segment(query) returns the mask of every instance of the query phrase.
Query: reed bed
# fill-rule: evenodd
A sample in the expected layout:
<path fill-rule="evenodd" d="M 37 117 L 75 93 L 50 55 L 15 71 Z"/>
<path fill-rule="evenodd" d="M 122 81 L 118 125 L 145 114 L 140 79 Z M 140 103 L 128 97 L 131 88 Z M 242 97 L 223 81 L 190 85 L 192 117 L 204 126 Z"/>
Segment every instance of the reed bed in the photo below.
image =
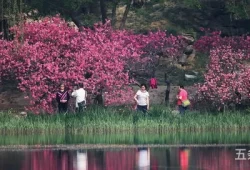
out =
<path fill-rule="evenodd" d="M 66 113 L 68 114 L 40 115 L 28 114 L 27 117 L 23 117 L 13 114 L 11 111 L 7 112 L 0 112 L 0 132 L 2 135 L 7 134 L 45 134 L 89 134 L 87 135 L 96 134 L 117 134 L 121 133 L 128 134 L 133 133 L 150 134 L 181 133 L 189 133 L 193 132 L 197 133 L 210 132 L 230 132 L 230 133 L 246 131 L 250 130 L 250 114 L 242 112 L 209 113 L 205 112 L 188 111 L 183 117 L 177 114 L 170 109 L 163 106 L 152 106 L 149 112 L 145 115 L 139 112 L 132 111 L 128 108 L 120 106 L 121 107 L 110 107 L 106 108 L 102 107 L 93 107 L 89 108 L 82 114 L 76 114 Z"/>

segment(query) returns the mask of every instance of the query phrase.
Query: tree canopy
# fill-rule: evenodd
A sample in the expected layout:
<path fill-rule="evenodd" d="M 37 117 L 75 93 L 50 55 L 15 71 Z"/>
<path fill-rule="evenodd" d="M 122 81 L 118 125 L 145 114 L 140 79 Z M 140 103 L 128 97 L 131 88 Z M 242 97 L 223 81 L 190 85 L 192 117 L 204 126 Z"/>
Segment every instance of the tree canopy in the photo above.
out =
<path fill-rule="evenodd" d="M 47 112 L 53 112 L 53 102 L 55 97 L 55 93 L 62 82 L 71 90 L 76 83 L 84 82 L 87 91 L 93 94 L 102 90 L 105 94 L 105 105 L 116 104 L 124 104 L 132 98 L 133 91 L 130 85 L 134 82 L 134 78 L 130 73 L 136 72 L 141 69 L 146 73 L 154 70 L 154 61 L 158 58 L 157 51 L 164 52 L 169 56 L 175 58 L 182 48 L 182 44 L 181 37 L 170 36 L 166 36 L 165 32 L 161 31 L 145 35 L 141 34 L 135 34 L 129 31 L 112 29 L 110 22 L 104 24 L 95 24 L 93 29 L 85 28 L 80 32 L 78 28 L 69 26 L 67 22 L 58 16 L 54 17 L 46 17 L 37 21 L 27 22 L 29 21 L 22 22 L 11 29 L 15 38 L 11 41 L 1 40 L 0 55 L 0 71 L 1 77 L 10 77 L 15 79 L 19 82 L 18 88 L 26 93 L 30 100 L 30 106 L 27 108 L 37 113 L 42 109 Z M 154 53 L 145 49 L 151 49 L 157 53 Z"/>

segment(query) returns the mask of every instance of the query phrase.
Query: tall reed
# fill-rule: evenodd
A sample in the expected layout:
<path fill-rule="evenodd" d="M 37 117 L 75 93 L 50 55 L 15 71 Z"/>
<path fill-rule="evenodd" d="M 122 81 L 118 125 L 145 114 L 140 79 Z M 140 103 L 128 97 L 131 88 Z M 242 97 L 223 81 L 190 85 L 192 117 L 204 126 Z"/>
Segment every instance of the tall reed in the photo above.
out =
<path fill-rule="evenodd" d="M 125 133 L 155 133 L 159 134 L 181 132 L 224 132 L 245 131 L 250 129 L 250 114 L 238 112 L 216 113 L 201 113 L 193 111 L 187 111 L 185 115 L 181 116 L 170 109 L 163 106 L 152 106 L 149 112 L 145 115 L 139 112 L 132 111 L 128 108 L 120 106 L 121 107 L 110 107 L 106 108 L 102 107 L 94 107 L 88 108 L 83 114 L 73 114 L 69 113 L 65 114 L 43 115 L 36 115 L 30 114 L 26 117 L 22 117 L 15 115 L 11 112 L 0 112 L 0 134 L 16 134 L 35 133 L 42 134 L 44 133 L 49 134 L 62 134 L 66 133 L 73 134 L 102 134 Z"/>

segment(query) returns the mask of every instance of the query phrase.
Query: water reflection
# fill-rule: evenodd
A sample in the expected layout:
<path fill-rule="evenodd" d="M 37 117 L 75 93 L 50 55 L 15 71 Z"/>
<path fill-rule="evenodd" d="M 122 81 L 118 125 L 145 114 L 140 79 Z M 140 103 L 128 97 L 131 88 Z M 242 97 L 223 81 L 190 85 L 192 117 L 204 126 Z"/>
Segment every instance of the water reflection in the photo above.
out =
<path fill-rule="evenodd" d="M 179 150 L 179 154 L 180 168 L 182 170 L 188 170 L 189 164 L 189 153 L 190 149 L 186 148 L 180 148 Z"/>
<path fill-rule="evenodd" d="M 88 168 L 88 162 L 87 151 L 82 150 L 78 150 L 80 151 L 77 151 L 76 164 L 76 170 L 87 170 Z"/>
<path fill-rule="evenodd" d="M 138 169 L 141 170 L 150 170 L 150 149 L 145 147 L 140 147 L 142 148 L 138 148 L 137 155 Z"/>
<path fill-rule="evenodd" d="M 167 148 L 138 148 L 122 149 L 118 148 L 104 149 L 69 150 L 41 150 L 19 151 L 0 151 L 0 169 L 7 170 L 164 170 L 162 169 L 169 170 L 245 170 L 250 169 L 250 160 L 235 160 L 236 156 L 235 149 L 239 147 L 188 147 L 184 148 L 172 147 Z M 248 151 L 250 148 L 244 148 Z"/>

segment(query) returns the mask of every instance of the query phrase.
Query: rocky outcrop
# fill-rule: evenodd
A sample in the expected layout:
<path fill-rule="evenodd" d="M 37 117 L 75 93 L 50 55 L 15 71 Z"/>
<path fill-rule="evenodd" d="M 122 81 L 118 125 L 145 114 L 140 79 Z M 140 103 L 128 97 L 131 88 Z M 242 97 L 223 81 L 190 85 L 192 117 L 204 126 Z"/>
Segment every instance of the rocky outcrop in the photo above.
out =
<path fill-rule="evenodd" d="M 193 35 L 191 34 L 182 33 L 182 36 L 185 40 L 187 44 L 188 45 L 184 48 L 183 53 L 180 57 L 179 55 L 178 62 L 178 63 L 182 65 L 183 66 L 187 64 L 188 58 L 193 57 L 191 58 L 195 58 L 196 54 L 195 50 L 193 46 L 193 45 L 195 41 L 195 39 Z"/>

